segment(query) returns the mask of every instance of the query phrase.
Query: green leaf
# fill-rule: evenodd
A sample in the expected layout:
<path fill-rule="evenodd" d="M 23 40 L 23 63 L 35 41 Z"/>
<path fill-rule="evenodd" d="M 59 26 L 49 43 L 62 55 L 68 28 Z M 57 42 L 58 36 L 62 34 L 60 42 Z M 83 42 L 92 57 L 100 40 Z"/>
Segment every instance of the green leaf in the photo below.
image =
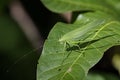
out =
<path fill-rule="evenodd" d="M 120 14 L 120 1 L 118 0 L 113 0 L 115 1 L 111 0 L 106 0 L 108 4 L 112 6 L 116 11 L 117 12 Z"/>
<path fill-rule="evenodd" d="M 113 16 L 113 14 L 117 14 L 115 7 L 111 4 L 112 1 L 112 3 L 115 1 L 107 0 L 96 0 L 98 1 L 94 0 L 41 0 L 44 5 L 49 9 L 52 11 L 59 13 L 57 12 L 62 13 L 60 12 L 74 11 L 89 11 L 87 10 L 94 11 L 99 10 L 104 12 L 111 13 Z M 120 2 L 119 0 L 118 2 Z"/>
<path fill-rule="evenodd" d="M 85 80 L 85 79 L 90 68 L 96 64 L 101 58 L 106 50 L 113 46 L 118 45 L 120 44 L 120 32 L 119 34 L 120 29 L 120 25 L 119 21 L 115 18 L 109 17 L 111 16 L 101 12 L 89 12 L 85 14 L 80 14 L 74 24 L 57 23 L 51 31 L 46 41 L 45 42 L 41 57 L 40 56 L 39 63 L 37 69 L 37 80 Z M 71 40 L 67 40 L 67 41 L 62 43 L 59 41 L 64 35 L 68 35 L 69 33 L 69 39 Z M 80 34 L 82 31 L 85 31 L 82 35 L 83 36 L 79 36 Z M 68 46 L 65 46 L 65 43 L 67 42 Z M 81 30 L 76 32 L 77 29 L 81 29 Z M 72 35 L 78 33 L 76 34 L 79 34 L 74 36 Z M 90 28 L 88 29 L 86 30 L 86 28 Z M 73 32 L 75 33 L 72 34 L 72 31 Z M 87 21 L 85 20 L 88 19 Z M 71 38 L 73 37 L 74 39 Z M 71 45 L 72 43 L 72 47 Z"/>
<path fill-rule="evenodd" d="M 90 74 L 88 74 L 87 79 L 88 80 L 106 80 L 104 77 L 99 74 L 94 74 L 96 73 L 92 74 L 94 73 Z"/>
<path fill-rule="evenodd" d="M 87 80 L 119 80 L 119 77 L 112 73 L 99 72 L 90 72 L 87 77 Z"/>
<path fill-rule="evenodd" d="M 37 60 L 37 54 L 34 53 L 36 53 L 35 50 L 33 52 L 33 48 L 25 36 L 19 25 L 14 21 L 11 17 L 4 13 L 4 15 L 0 16 L 0 75 L 1 73 L 0 78 L 0 80 L 31 80 L 35 79 L 36 76 L 35 75 Z"/>

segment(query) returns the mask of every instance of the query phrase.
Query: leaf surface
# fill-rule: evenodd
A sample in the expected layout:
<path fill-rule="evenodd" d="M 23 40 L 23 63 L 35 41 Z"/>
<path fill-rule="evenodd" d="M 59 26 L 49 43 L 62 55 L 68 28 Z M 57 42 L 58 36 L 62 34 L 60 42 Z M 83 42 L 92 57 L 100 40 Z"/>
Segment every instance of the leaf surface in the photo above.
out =
<path fill-rule="evenodd" d="M 71 11 L 89 11 L 87 10 L 91 11 L 95 11 L 98 10 L 106 12 L 110 14 L 115 15 L 117 14 L 116 7 L 117 9 L 119 8 L 114 5 L 119 2 L 120 4 L 120 1 L 116 0 L 115 1 L 111 0 L 96 0 L 98 1 L 94 0 L 90 1 L 92 0 L 41 0 L 44 5 L 49 9 L 54 12 L 61 13 Z"/>
<path fill-rule="evenodd" d="M 39 63 L 37 69 L 37 80 L 86 80 L 87 72 L 88 74 L 89 69 L 97 63 L 101 58 L 106 50 L 113 46 L 118 45 L 120 44 L 120 32 L 119 34 L 120 29 L 120 25 L 119 21 L 115 18 L 109 17 L 111 16 L 106 14 L 102 12 L 97 11 L 99 12 L 87 12 L 89 13 L 79 15 L 77 19 L 73 24 L 57 23 L 51 31 L 46 41 L 45 42 L 41 57 L 40 56 Z M 69 38 L 73 37 L 78 39 L 71 40 L 74 41 L 77 43 L 67 47 L 59 41 L 60 38 L 69 33 Z M 79 28 L 81 29 L 80 32 L 85 31 L 83 35 L 81 36 L 73 36 L 73 34 L 76 33 L 75 30 L 77 29 Z M 88 24 L 89 24 L 91 23 L 93 24 L 89 26 L 89 25 L 85 28 L 81 28 L 79 27 L 83 27 Z M 81 39 L 86 35 L 88 35 L 83 40 Z M 90 28 L 88 30 L 84 30 L 88 27 Z M 75 32 L 72 34 L 72 33 L 70 35 L 70 32 Z M 86 22 L 86 18 L 88 19 Z M 70 44 L 72 43 L 68 43 L 68 45 Z M 83 41 L 82 43 L 80 42 Z"/>

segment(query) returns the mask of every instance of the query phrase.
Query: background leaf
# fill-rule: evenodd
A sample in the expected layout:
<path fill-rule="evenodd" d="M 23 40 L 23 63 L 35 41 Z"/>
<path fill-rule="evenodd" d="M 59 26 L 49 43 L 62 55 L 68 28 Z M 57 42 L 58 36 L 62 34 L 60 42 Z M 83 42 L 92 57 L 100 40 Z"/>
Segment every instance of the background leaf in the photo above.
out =
<path fill-rule="evenodd" d="M 111 73 L 107 73 L 99 72 L 91 72 L 93 73 L 90 72 L 87 77 L 87 80 L 119 80 L 119 77 Z"/>
<path fill-rule="evenodd" d="M 36 70 L 37 59 L 38 57 L 35 51 L 33 51 L 33 47 L 32 46 L 26 38 L 24 34 L 21 30 L 19 26 L 9 15 L 4 13 L 4 15 L 0 16 L 0 80 L 9 80 L 7 79 L 12 80 L 34 80 L 35 78 L 36 71 L 35 68 Z"/>
<path fill-rule="evenodd" d="M 88 11 L 88 10 L 92 11 L 99 10 L 107 13 L 112 14 L 112 17 L 114 15 L 115 17 L 117 13 L 118 15 L 117 10 L 119 9 L 116 10 L 115 4 L 119 2 L 120 2 L 120 1 L 116 0 L 115 1 L 111 0 L 96 0 L 98 1 L 94 0 L 90 1 L 91 0 L 51 0 L 53 1 L 47 0 L 41 0 L 46 7 L 52 11 L 59 13 L 63 12 L 74 11 Z"/>

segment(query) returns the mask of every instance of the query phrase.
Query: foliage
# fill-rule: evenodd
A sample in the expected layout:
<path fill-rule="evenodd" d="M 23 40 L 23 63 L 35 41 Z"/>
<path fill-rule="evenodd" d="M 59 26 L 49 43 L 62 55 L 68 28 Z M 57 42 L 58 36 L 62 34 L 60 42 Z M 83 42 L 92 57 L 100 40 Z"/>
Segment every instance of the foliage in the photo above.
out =
<path fill-rule="evenodd" d="M 39 63 L 37 67 L 37 80 L 87 80 L 87 76 L 88 72 L 102 57 L 105 51 L 107 51 L 110 47 L 118 45 L 120 45 L 120 32 L 119 34 L 120 28 L 120 24 L 119 20 L 120 20 L 119 16 L 120 12 L 119 13 L 120 8 L 119 5 L 120 1 L 118 0 L 96 0 L 98 1 L 92 0 L 46 0 L 42 0 L 43 4 L 49 9 L 54 12 L 60 13 L 67 12 L 71 12 L 76 11 L 80 12 L 80 13 L 77 18 L 73 23 L 69 24 L 59 22 L 54 26 L 45 42 L 43 49 L 42 54 L 39 60 Z M 86 11 L 83 13 L 81 12 Z"/>
<path fill-rule="evenodd" d="M 33 51 L 33 48 L 30 43 L 26 38 L 23 32 L 20 28 L 20 26 L 16 23 L 17 22 L 13 20 L 11 16 L 7 15 L 9 14 L 5 12 L 0 12 L 3 14 L 1 15 L 0 16 L 0 80 L 31 80 L 35 79 L 35 72 L 37 61 L 37 56 L 35 51 Z"/>

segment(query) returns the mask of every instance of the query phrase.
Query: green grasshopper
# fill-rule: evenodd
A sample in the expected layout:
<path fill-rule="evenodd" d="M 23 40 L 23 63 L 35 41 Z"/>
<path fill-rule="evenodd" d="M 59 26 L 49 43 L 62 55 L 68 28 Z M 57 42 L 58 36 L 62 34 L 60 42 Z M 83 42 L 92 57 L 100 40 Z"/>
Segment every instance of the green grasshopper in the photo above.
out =
<path fill-rule="evenodd" d="M 95 32 L 95 27 L 96 28 L 102 24 L 103 24 L 103 21 L 101 20 L 97 20 L 93 21 L 81 27 L 71 31 L 62 36 L 59 40 L 59 41 L 62 45 L 63 43 L 65 48 L 67 45 L 74 46 L 79 43 L 82 42 L 86 42 L 82 40 L 84 40 L 90 36 L 90 34 Z M 93 30 L 94 32 L 92 32 Z"/>
<path fill-rule="evenodd" d="M 64 51 L 68 50 L 66 49 L 74 46 L 78 47 L 79 51 L 80 50 L 80 46 L 77 44 L 83 43 L 88 41 L 92 41 L 91 40 L 89 37 L 90 35 L 95 33 L 96 31 L 94 30 L 105 22 L 102 20 L 96 20 L 92 21 L 89 23 L 81 27 L 71 31 L 62 36 L 59 40 L 60 44 L 63 44 L 64 46 Z M 70 55 L 69 53 L 65 59 Z M 63 61 L 64 63 L 64 60 Z"/>

